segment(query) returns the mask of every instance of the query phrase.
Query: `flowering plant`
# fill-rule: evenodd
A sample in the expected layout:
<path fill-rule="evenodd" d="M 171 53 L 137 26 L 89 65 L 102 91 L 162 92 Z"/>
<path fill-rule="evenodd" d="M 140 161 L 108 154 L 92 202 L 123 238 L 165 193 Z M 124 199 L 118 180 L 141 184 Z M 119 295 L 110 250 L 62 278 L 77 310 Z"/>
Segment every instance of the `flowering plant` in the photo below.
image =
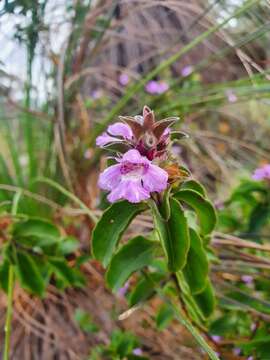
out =
<path fill-rule="evenodd" d="M 209 276 L 209 265 L 208 254 L 210 250 L 210 238 L 216 222 L 216 213 L 202 185 L 193 179 L 189 171 L 178 163 L 171 150 L 172 144 L 186 136 L 183 132 L 172 131 L 171 127 L 179 118 L 171 117 L 156 122 L 154 112 L 145 105 L 142 115 L 120 117 L 121 121 L 109 126 L 106 132 L 99 136 L 96 140 L 97 145 L 115 153 L 110 159 L 114 162 L 100 174 L 98 183 L 100 188 L 108 192 L 108 200 L 112 203 L 103 214 L 93 230 L 92 245 L 93 256 L 107 268 L 106 278 L 108 286 L 117 291 L 122 288 L 133 273 L 140 271 L 147 281 L 145 290 L 132 301 L 132 305 L 144 301 L 146 292 L 148 298 L 156 293 L 162 296 L 165 283 L 170 283 L 177 295 L 172 297 L 170 304 L 176 317 L 186 314 L 182 322 L 195 336 L 211 358 L 216 359 L 214 352 L 210 349 L 205 341 L 192 327 L 191 321 L 199 326 L 205 323 L 214 310 L 215 300 L 214 293 Z M 120 245 L 122 235 L 132 220 L 143 212 L 149 212 L 152 216 L 153 230 L 146 235 L 144 229 L 141 234 Z M 167 269 L 157 276 L 157 262 Z M 183 310 L 176 310 L 175 306 L 179 298 Z"/>

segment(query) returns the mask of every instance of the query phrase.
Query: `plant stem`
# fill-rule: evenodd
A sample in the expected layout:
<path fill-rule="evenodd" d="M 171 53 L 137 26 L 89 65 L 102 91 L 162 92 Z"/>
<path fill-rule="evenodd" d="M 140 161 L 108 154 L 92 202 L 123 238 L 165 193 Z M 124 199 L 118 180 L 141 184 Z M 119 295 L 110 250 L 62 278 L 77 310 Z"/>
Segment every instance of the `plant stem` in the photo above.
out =
<path fill-rule="evenodd" d="M 211 360 L 220 360 L 216 353 L 210 346 L 198 330 L 193 325 L 189 319 L 187 317 L 181 307 L 178 306 L 172 301 L 168 297 L 164 292 L 163 289 L 158 288 L 155 283 L 147 273 L 148 272 L 142 271 L 142 273 L 146 279 L 150 280 L 155 288 L 155 290 L 159 297 L 170 307 L 173 312 L 175 317 L 191 334 L 204 351 L 205 351 Z"/>
<path fill-rule="evenodd" d="M 14 278 L 14 270 L 13 265 L 9 265 L 8 284 L 8 297 L 7 312 L 5 326 L 5 341 L 4 356 L 3 360 L 8 360 L 9 358 L 10 343 L 11 329 L 12 312 L 13 298 Z"/>
<path fill-rule="evenodd" d="M 14 271 L 14 267 L 12 263 L 11 262 L 9 266 L 8 277 L 8 292 L 6 320 L 5 325 L 5 338 L 4 355 L 3 360 L 9 360 L 10 341 L 11 333 L 12 309 L 13 311 L 13 298 L 14 280 L 15 276 Z M 20 189 L 14 196 L 12 204 L 11 214 L 14 216 L 17 214 L 18 207 L 22 192 Z"/>
<path fill-rule="evenodd" d="M 200 333 L 193 325 L 190 321 L 186 316 L 181 308 L 173 303 L 163 292 L 161 289 L 156 289 L 156 291 L 160 298 L 164 300 L 166 303 L 172 310 L 174 314 L 176 319 L 188 330 L 197 342 L 201 347 L 208 355 L 211 360 L 219 360 L 219 358 L 215 352 L 209 345 L 202 335 Z"/>

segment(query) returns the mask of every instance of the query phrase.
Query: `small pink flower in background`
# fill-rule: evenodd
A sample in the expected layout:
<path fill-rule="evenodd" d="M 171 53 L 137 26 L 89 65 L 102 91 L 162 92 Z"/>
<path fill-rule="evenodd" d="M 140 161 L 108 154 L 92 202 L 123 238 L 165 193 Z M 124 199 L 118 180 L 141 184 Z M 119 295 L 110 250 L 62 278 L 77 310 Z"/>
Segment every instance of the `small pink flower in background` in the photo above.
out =
<path fill-rule="evenodd" d="M 92 157 L 93 153 L 94 152 L 90 149 L 87 149 L 84 154 L 84 158 L 86 159 L 90 159 Z"/>
<path fill-rule="evenodd" d="M 127 281 L 122 288 L 119 289 L 117 293 L 120 297 L 124 297 L 129 287 L 129 281 Z"/>
<path fill-rule="evenodd" d="M 270 164 L 267 164 L 255 170 L 252 176 L 252 179 L 255 180 L 259 181 L 262 180 L 270 180 Z"/>
<path fill-rule="evenodd" d="M 99 89 L 95 90 L 91 93 L 92 98 L 96 100 L 96 99 L 100 99 L 102 96 L 103 95 L 101 90 Z"/>
<path fill-rule="evenodd" d="M 153 80 L 150 81 L 146 84 L 145 89 L 149 94 L 157 94 L 159 89 L 159 86 L 157 81 Z"/>
<path fill-rule="evenodd" d="M 221 341 L 222 339 L 222 337 L 218 335 L 212 335 L 211 338 L 213 341 L 217 343 Z"/>
<path fill-rule="evenodd" d="M 158 81 L 152 80 L 148 82 L 145 87 L 146 92 L 153 95 L 157 94 L 161 94 L 165 92 L 169 89 L 169 85 L 164 81 Z"/>
<path fill-rule="evenodd" d="M 214 202 L 215 208 L 219 210 L 225 209 L 224 208 L 224 202 L 219 200 L 218 200 Z"/>
<path fill-rule="evenodd" d="M 234 348 L 233 351 L 234 355 L 238 356 L 239 355 L 241 354 L 241 349 L 239 348 Z"/>
<path fill-rule="evenodd" d="M 101 173 L 99 179 L 99 187 L 104 190 L 111 191 L 108 196 L 108 200 L 113 203 L 121 199 L 125 199 L 132 203 L 136 203 L 150 198 L 150 192 L 160 192 L 166 189 L 167 186 L 168 176 L 167 172 L 156 165 L 152 164 L 146 157 L 140 155 L 139 151 L 133 149 L 128 151 L 120 158 L 116 159 L 118 164 L 110 166 Z"/>
<path fill-rule="evenodd" d="M 126 86 L 129 82 L 129 76 L 127 74 L 123 73 L 119 76 L 119 77 L 118 79 L 120 84 L 123 86 Z"/>
<path fill-rule="evenodd" d="M 234 103 L 236 102 L 238 98 L 237 97 L 233 90 L 228 89 L 227 91 L 226 89 L 226 95 L 229 102 Z"/>
<path fill-rule="evenodd" d="M 171 148 L 172 154 L 177 157 L 181 157 L 180 156 L 182 152 L 182 148 L 177 144 L 177 145 L 174 144 Z"/>
<path fill-rule="evenodd" d="M 244 283 L 248 284 L 252 284 L 253 282 L 253 277 L 249 275 L 243 275 L 241 278 Z"/>
<path fill-rule="evenodd" d="M 141 349 L 139 348 L 135 348 L 132 352 L 133 354 L 137 356 L 141 356 L 143 353 Z"/>
<path fill-rule="evenodd" d="M 105 132 L 101 135 L 97 137 L 96 141 L 96 145 L 99 146 L 105 146 L 111 143 L 117 142 L 121 142 L 124 140 L 131 140 L 133 136 L 133 134 L 131 128 L 126 124 L 120 122 L 116 122 L 115 124 L 109 126 L 107 130 L 107 132 Z"/>
<path fill-rule="evenodd" d="M 157 93 L 161 94 L 165 92 L 169 89 L 169 85 L 164 81 L 160 81 L 159 84 L 159 92 Z"/>
<path fill-rule="evenodd" d="M 190 75 L 193 71 L 193 67 L 190 65 L 183 67 L 181 71 L 181 75 L 184 77 L 186 77 Z"/>

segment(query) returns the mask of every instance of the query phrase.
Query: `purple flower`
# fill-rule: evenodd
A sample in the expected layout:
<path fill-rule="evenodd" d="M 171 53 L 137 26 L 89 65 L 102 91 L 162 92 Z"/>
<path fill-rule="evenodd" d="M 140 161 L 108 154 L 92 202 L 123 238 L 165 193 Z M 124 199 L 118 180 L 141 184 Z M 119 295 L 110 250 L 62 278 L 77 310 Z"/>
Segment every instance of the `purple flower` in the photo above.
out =
<path fill-rule="evenodd" d="M 165 92 L 169 89 L 169 85 L 164 81 L 160 81 L 159 84 L 159 86 L 158 93 L 161 94 Z"/>
<path fill-rule="evenodd" d="M 150 192 L 160 192 L 167 188 L 167 184 L 168 176 L 167 172 L 156 165 L 152 164 L 148 159 L 140 154 L 138 150 L 132 149 L 125 153 L 122 158 L 117 158 L 118 164 L 109 167 L 103 171 L 100 175 L 98 184 L 101 189 L 111 191 L 108 196 L 108 200 L 113 203 L 121 199 L 125 199 L 132 203 L 136 203 L 150 198 Z"/>
<path fill-rule="evenodd" d="M 255 170 L 252 176 L 253 179 L 256 180 L 260 181 L 261 180 L 270 180 L 270 164 L 267 164 Z"/>
<path fill-rule="evenodd" d="M 150 81 L 146 84 L 145 89 L 149 94 L 157 94 L 159 89 L 159 86 L 157 81 L 153 80 Z"/>
<path fill-rule="evenodd" d="M 147 92 L 150 94 L 161 94 L 165 92 L 169 89 L 169 85 L 164 81 L 158 81 L 152 80 L 148 82 L 145 87 L 146 92 Z"/>
<path fill-rule="evenodd" d="M 94 90 L 91 95 L 93 99 L 98 99 L 102 97 L 102 91 L 99 89 L 95 90 Z"/>
<path fill-rule="evenodd" d="M 122 288 L 119 289 L 117 293 L 120 297 L 124 297 L 129 287 L 129 282 L 127 281 Z"/>
<path fill-rule="evenodd" d="M 241 354 L 241 349 L 239 348 L 234 348 L 233 351 L 234 355 L 238 356 L 239 355 Z"/>
<path fill-rule="evenodd" d="M 184 66 L 186 67 L 182 68 L 181 73 L 182 76 L 185 77 L 189 76 L 193 71 L 193 67 L 191 65 L 187 65 L 189 66 Z"/>
<path fill-rule="evenodd" d="M 249 275 L 243 275 L 241 278 L 243 282 L 247 284 L 251 284 L 253 281 L 253 277 Z"/>
<path fill-rule="evenodd" d="M 141 356 L 143 353 L 141 349 L 140 348 L 137 348 L 133 349 L 132 353 L 137 356 Z"/>
<path fill-rule="evenodd" d="M 232 90 L 228 89 L 226 92 L 226 95 L 229 102 L 234 103 L 237 101 L 237 97 L 236 95 Z"/>
<path fill-rule="evenodd" d="M 216 200 L 214 204 L 216 209 L 220 210 L 224 209 L 224 202 L 219 200 Z"/>
<path fill-rule="evenodd" d="M 253 356 L 250 356 L 246 359 L 249 360 L 253 360 L 254 359 Z"/>
<path fill-rule="evenodd" d="M 214 342 L 218 342 L 217 343 L 221 341 L 222 337 L 218 335 L 212 335 L 211 338 Z"/>
<path fill-rule="evenodd" d="M 170 128 L 179 118 L 174 117 L 170 117 L 159 121 L 155 121 L 154 112 L 149 107 L 145 106 L 143 110 L 143 115 L 129 116 L 121 116 L 120 119 L 124 122 L 118 122 L 108 127 L 107 131 L 98 136 L 96 140 L 96 145 L 102 147 L 116 143 L 121 143 L 122 152 L 133 148 L 139 151 L 142 156 L 146 156 L 151 161 L 156 158 L 164 159 L 166 156 L 171 133 Z"/>
<path fill-rule="evenodd" d="M 182 148 L 178 145 L 174 145 L 176 144 L 172 145 L 171 150 L 173 155 L 177 157 L 178 157 L 180 156 L 182 152 Z"/>
<path fill-rule="evenodd" d="M 126 86 L 129 82 L 129 76 L 126 74 L 122 73 L 119 77 L 119 79 L 118 79 L 120 84 L 123 86 Z"/>
<path fill-rule="evenodd" d="M 96 141 L 96 145 L 99 146 L 105 146 L 113 142 L 122 142 L 124 138 L 124 140 L 131 140 L 133 136 L 133 134 L 131 128 L 126 124 L 119 122 L 116 123 L 108 127 L 107 132 L 105 132 L 101 135 L 97 137 Z M 119 135 L 122 138 L 118 138 Z"/>

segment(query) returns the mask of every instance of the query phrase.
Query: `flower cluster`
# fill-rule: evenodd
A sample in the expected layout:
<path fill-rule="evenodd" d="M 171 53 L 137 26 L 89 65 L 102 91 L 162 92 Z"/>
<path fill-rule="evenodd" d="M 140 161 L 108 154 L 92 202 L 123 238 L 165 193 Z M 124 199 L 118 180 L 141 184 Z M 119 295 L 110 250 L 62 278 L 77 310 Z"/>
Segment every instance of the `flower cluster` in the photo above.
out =
<path fill-rule="evenodd" d="M 122 145 L 125 150 L 114 158 L 115 164 L 104 170 L 100 175 L 98 184 L 101 189 L 109 191 L 108 200 L 114 202 L 121 199 L 125 199 L 132 203 L 136 203 L 150 198 L 151 193 L 164 191 L 168 184 L 168 172 L 159 166 L 161 162 L 165 160 L 167 155 L 167 150 L 171 135 L 170 127 L 179 118 L 171 117 L 159 121 L 155 121 L 155 117 L 153 112 L 149 107 L 145 106 L 143 110 L 143 115 L 132 117 L 128 116 L 120 117 L 121 121 L 109 126 L 106 132 L 105 132 L 96 139 L 96 144 L 101 147 L 106 147 L 110 148 L 111 145 Z"/>
<path fill-rule="evenodd" d="M 266 180 L 270 181 L 270 164 L 267 164 L 255 170 L 252 176 L 253 179 L 256 180 L 260 181 L 261 180 Z"/>

